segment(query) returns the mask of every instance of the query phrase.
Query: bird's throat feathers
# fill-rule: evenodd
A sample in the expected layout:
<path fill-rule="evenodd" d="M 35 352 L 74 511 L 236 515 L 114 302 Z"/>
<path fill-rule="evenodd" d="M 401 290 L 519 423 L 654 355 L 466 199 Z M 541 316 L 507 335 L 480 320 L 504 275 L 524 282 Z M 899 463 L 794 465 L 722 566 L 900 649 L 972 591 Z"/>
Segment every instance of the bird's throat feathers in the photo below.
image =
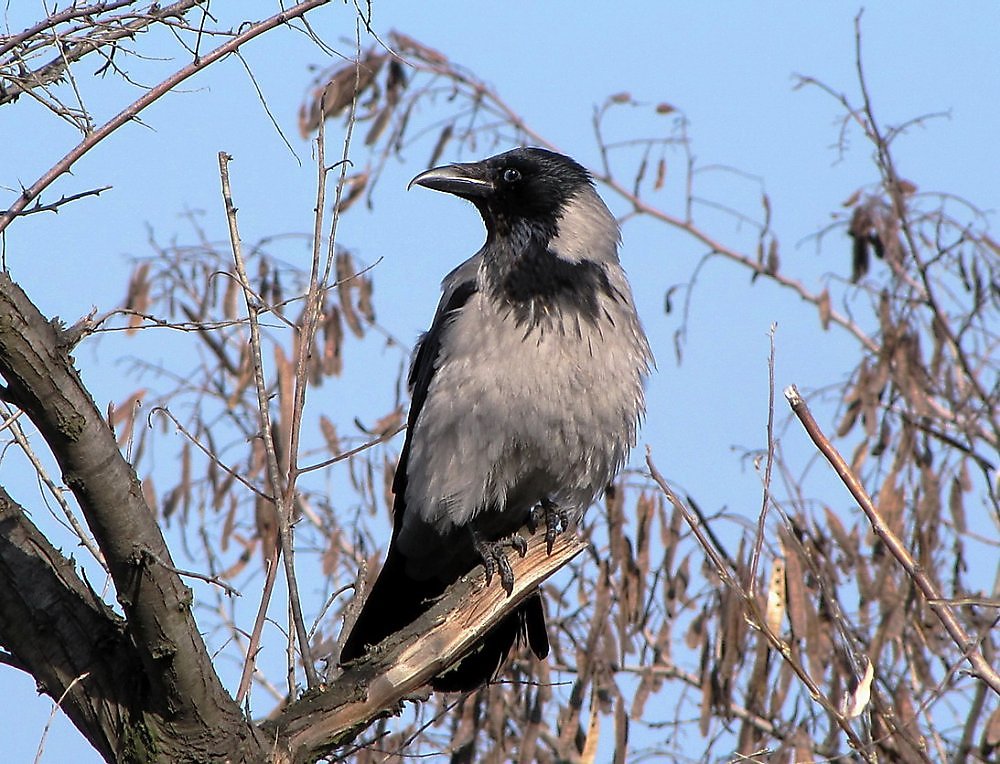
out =
<path fill-rule="evenodd" d="M 510 317 L 529 332 L 536 328 L 546 329 L 555 322 L 579 324 L 580 319 L 593 326 L 603 317 L 610 318 L 602 305 L 606 302 L 628 302 L 628 297 L 612 283 L 607 266 L 616 263 L 619 231 L 616 221 L 589 184 L 564 204 L 559 213 L 548 219 L 538 218 L 493 219 L 486 245 L 483 249 L 481 284 L 501 313 Z"/>

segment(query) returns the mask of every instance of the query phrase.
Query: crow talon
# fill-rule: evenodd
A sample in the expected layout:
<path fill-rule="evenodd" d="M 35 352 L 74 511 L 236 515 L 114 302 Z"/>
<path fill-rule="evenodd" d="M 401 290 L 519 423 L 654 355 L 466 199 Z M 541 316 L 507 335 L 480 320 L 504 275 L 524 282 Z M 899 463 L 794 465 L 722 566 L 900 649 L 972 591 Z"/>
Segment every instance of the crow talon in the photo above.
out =
<path fill-rule="evenodd" d="M 512 593 L 514 582 L 514 574 L 505 552 L 505 547 L 510 547 L 523 557 L 527 551 L 527 541 L 518 534 L 514 534 L 510 537 L 494 541 L 485 540 L 477 533 L 473 531 L 473 541 L 475 549 L 482 559 L 485 572 L 487 585 L 491 583 L 494 573 L 499 573 L 501 585 L 508 594 Z"/>
<path fill-rule="evenodd" d="M 527 540 L 518 534 L 516 533 L 511 536 L 509 541 L 510 545 L 522 558 L 526 555 L 528 547 Z"/>
<path fill-rule="evenodd" d="M 569 525 L 569 520 L 567 512 L 549 499 L 545 498 L 540 503 L 541 513 L 544 517 L 546 530 L 545 535 L 547 550 L 548 555 L 552 553 L 555 540 L 560 533 L 568 529 Z"/>

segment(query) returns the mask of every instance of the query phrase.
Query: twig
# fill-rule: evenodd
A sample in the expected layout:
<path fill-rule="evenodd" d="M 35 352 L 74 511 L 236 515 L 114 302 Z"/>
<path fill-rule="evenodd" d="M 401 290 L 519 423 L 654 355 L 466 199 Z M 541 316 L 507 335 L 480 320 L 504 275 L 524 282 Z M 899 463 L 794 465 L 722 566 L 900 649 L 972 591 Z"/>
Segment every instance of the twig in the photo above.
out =
<path fill-rule="evenodd" d="M 90 676 L 89 671 L 74 677 L 60 696 L 58 700 L 54 703 L 40 739 L 34 760 L 34 764 L 40 764 L 43 755 L 48 734 L 52 724 L 63 702 L 77 684 Z"/>
<path fill-rule="evenodd" d="M 243 596 L 236 588 L 222 580 L 217 576 L 197 572 L 178 568 L 165 562 L 156 555 L 152 550 L 144 549 L 143 554 L 151 560 L 178 575 L 184 577 L 194 578 L 219 587 L 224 590 L 227 595 L 232 596 Z"/>
<path fill-rule="evenodd" d="M 238 706 L 242 706 L 249 690 L 256 666 L 256 657 L 259 647 L 268 607 L 272 594 L 277 575 L 277 560 L 268 554 L 265 558 L 265 579 L 258 610 L 250 637 L 240 681 L 235 699 Z"/>
<path fill-rule="evenodd" d="M 923 595 L 929 607 L 939 619 L 953 641 L 973 668 L 973 673 L 1000 696 L 1000 677 L 983 655 L 976 641 L 968 635 L 949 606 L 921 566 L 917 563 L 901 541 L 886 524 L 861 482 L 844 459 L 824 434 L 795 386 L 791 385 L 785 389 L 784 394 L 795 414 L 816 446 L 828 461 L 868 518 L 874 532 L 900 564 Z"/>
<path fill-rule="evenodd" d="M 406 425 L 404 424 L 392 430 L 386 431 L 377 437 L 366 442 L 352 449 L 338 453 L 336 456 L 318 463 L 298 469 L 300 474 L 321 469 L 340 462 L 352 457 L 374 446 L 392 439 L 399 433 L 406 429 Z"/>
<path fill-rule="evenodd" d="M 16 199 L 9 209 L 0 214 L 0 232 L 4 231 L 18 215 L 50 185 L 62 175 L 69 172 L 74 163 L 112 133 L 133 119 L 148 106 L 196 73 L 236 50 L 242 45 L 273 28 L 283 24 L 329 2 L 331 0 L 304 0 L 296 5 L 256 24 L 251 25 L 227 42 L 174 73 L 152 88 L 110 120 L 93 131 L 79 144 L 48 170 Z"/>
<path fill-rule="evenodd" d="M 91 196 L 98 196 L 104 191 L 109 190 L 113 187 L 109 185 L 65 196 L 64 195 L 57 201 L 46 204 L 37 203 L 32 207 L 23 211 L 20 215 L 25 216 L 41 212 L 51 212 L 58 213 L 59 208 L 74 201 Z"/>
<path fill-rule="evenodd" d="M 768 626 L 766 618 L 762 616 L 757 598 L 746 588 L 741 586 L 733 571 L 722 564 L 722 558 L 710 542 L 692 513 L 673 493 L 666 481 L 653 464 L 650 450 L 647 446 L 647 464 L 651 476 L 674 507 L 679 510 L 700 544 L 719 574 L 724 584 L 737 594 L 743 602 L 745 616 L 750 624 L 763 635 L 769 644 L 776 650 L 806 688 L 813 700 L 827 712 L 846 736 L 851 747 L 870 764 L 875 764 L 875 757 L 851 726 L 850 722 L 824 694 L 803 665 L 793 656 L 791 647 Z"/>
<path fill-rule="evenodd" d="M 64 489 L 57 485 L 33 449 L 18 420 L 21 411 L 12 412 L 6 404 L 0 403 L 0 412 L 5 418 L 1 429 L 9 428 L 14 440 L 31 464 L 40 483 L 45 486 L 60 508 L 75 535 L 107 574 L 109 569 L 103 554 L 74 513 L 64 495 Z"/>
<path fill-rule="evenodd" d="M 268 501 L 273 501 L 272 497 L 264 492 L 247 479 L 238 471 L 224 463 L 213 450 L 205 445 L 184 427 L 180 422 L 166 406 L 157 406 L 150 410 L 147 421 L 151 420 L 154 414 L 158 413 L 167 417 L 188 441 L 205 454 L 213 463 L 227 474 L 241 483 L 256 495 Z"/>
<path fill-rule="evenodd" d="M 289 591 L 289 598 L 298 610 L 295 622 L 303 664 L 309 688 L 318 683 L 318 677 L 313 663 L 306 630 L 301 615 L 301 608 L 295 583 L 288 504 L 281 483 L 281 476 L 272 432 L 268 394 L 263 372 L 260 330 L 258 315 L 262 307 L 249 290 L 250 281 L 245 266 L 236 219 L 236 208 L 233 202 L 228 170 L 230 156 L 224 152 L 218 154 L 223 194 L 236 271 L 241 285 L 245 286 L 244 295 L 248 313 L 253 372 L 257 395 L 262 437 L 267 459 L 267 469 L 278 522 L 278 547 L 274 562 L 280 557 L 284 556 L 284 565 Z M 254 654 L 251 649 L 248 665 L 252 665 Z M 266 611 L 267 602 L 262 600 L 262 610 Z"/>
<path fill-rule="evenodd" d="M 755 541 L 752 551 L 749 572 L 746 583 L 747 588 L 751 595 L 755 594 L 757 571 L 765 534 L 767 514 L 771 501 L 770 487 L 774 460 L 774 451 L 775 447 L 773 429 L 774 407 L 774 392 L 775 340 L 776 324 L 772 323 L 769 334 L 768 381 L 768 412 L 766 428 L 767 442 L 767 449 L 764 479 L 762 504 L 758 519 Z"/>

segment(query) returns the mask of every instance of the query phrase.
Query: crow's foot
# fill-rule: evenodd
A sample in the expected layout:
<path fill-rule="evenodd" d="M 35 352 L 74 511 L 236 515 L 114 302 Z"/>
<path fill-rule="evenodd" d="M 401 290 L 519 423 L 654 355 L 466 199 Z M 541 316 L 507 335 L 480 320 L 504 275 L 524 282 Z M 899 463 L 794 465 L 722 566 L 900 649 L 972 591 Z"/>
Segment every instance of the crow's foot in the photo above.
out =
<path fill-rule="evenodd" d="M 505 538 L 493 541 L 488 541 L 473 531 L 473 542 L 476 550 L 482 559 L 486 574 L 487 586 L 491 581 L 494 573 L 499 573 L 500 583 L 509 596 L 513 591 L 514 577 L 512 569 L 505 553 L 505 548 L 512 548 L 522 557 L 527 553 L 527 541 L 517 533 Z"/>
<path fill-rule="evenodd" d="M 533 533 L 539 522 L 543 518 L 545 525 L 545 536 L 548 554 L 551 554 L 556 537 L 569 528 L 569 518 L 567 512 L 546 497 L 532 511 L 529 526 Z"/>

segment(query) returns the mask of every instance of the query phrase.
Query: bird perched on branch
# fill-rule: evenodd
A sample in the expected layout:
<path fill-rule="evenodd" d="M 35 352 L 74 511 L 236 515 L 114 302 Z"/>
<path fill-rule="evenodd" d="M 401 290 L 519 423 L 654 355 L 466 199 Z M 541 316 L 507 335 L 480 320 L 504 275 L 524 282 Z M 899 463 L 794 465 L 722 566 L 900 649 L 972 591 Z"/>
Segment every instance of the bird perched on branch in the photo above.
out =
<path fill-rule="evenodd" d="M 465 198 L 477 208 L 488 230 L 484 247 L 444 278 L 442 297 L 430 328 L 419 341 L 409 376 L 411 399 L 407 433 L 394 478 L 394 521 L 388 556 L 343 647 L 340 661 L 347 662 L 416 619 L 445 588 L 482 562 L 490 579 L 496 572 L 508 592 L 514 581 L 505 550 L 524 550 L 519 528 L 537 519 L 544 522 L 550 545 L 558 532 L 573 527 L 625 463 L 644 409 L 643 381 L 653 361 L 617 251 L 620 238 L 618 223 L 596 192 L 590 173 L 572 159 L 540 148 L 520 148 L 479 162 L 431 168 L 410 183 Z M 515 642 L 523 636 L 539 659 L 549 651 L 541 597 L 537 590 L 486 635 L 479 645 L 431 684 L 441 690 L 471 690 L 494 677 Z"/>

